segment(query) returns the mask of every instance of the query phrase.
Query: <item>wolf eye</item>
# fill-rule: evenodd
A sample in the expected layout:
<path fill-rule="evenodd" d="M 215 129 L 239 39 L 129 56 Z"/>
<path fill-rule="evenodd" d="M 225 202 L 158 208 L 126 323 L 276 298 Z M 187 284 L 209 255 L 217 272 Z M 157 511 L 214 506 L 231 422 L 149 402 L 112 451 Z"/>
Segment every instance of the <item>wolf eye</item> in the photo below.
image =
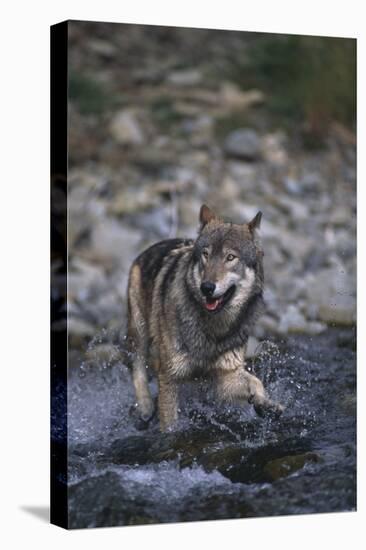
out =
<path fill-rule="evenodd" d="M 226 256 L 226 261 L 230 261 L 229 262 L 233 261 L 236 257 L 236 256 L 232 254 L 228 254 L 227 258 Z"/>

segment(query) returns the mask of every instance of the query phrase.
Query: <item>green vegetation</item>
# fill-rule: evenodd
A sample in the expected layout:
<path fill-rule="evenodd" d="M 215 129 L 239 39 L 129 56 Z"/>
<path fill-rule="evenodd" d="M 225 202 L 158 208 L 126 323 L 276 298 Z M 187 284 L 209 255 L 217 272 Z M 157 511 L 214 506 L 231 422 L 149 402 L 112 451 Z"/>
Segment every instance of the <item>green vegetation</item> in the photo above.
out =
<path fill-rule="evenodd" d="M 245 85 L 257 86 L 267 92 L 270 109 L 276 114 L 290 118 L 295 122 L 305 122 L 309 134 L 315 137 L 323 138 L 331 120 L 337 120 L 353 128 L 356 120 L 356 40 L 350 39 L 287 35 L 268 35 L 260 34 L 250 42 L 247 66 L 241 74 L 245 79 Z M 240 85 L 244 85 L 243 77 Z"/>
<path fill-rule="evenodd" d="M 115 96 L 108 91 L 101 83 L 94 78 L 88 75 L 71 72 L 69 78 L 69 96 L 70 100 L 74 101 L 82 114 L 99 114 L 115 106 L 117 102 Z"/>
<path fill-rule="evenodd" d="M 165 96 L 161 96 L 161 97 L 153 101 L 151 105 L 151 113 L 155 123 L 157 124 L 162 131 L 173 131 L 175 126 L 180 122 L 181 122 L 184 117 L 176 110 L 173 99 Z"/>

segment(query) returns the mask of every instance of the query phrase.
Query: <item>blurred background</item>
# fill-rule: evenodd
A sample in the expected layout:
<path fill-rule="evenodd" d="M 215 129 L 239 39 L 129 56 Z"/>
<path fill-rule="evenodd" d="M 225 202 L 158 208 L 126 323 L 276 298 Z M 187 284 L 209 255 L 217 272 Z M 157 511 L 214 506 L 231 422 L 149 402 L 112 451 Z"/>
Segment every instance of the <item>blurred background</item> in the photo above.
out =
<path fill-rule="evenodd" d="M 267 309 L 250 341 L 253 351 L 263 337 L 301 333 L 311 336 L 322 333 L 329 325 L 352 326 L 356 320 L 356 41 L 345 39 L 101 23 L 71 22 L 69 26 L 69 127 L 68 232 L 69 254 L 68 300 L 70 347 L 76 351 L 89 348 L 91 353 L 107 354 L 109 360 L 118 359 L 118 345 L 125 326 L 127 277 L 131 262 L 145 247 L 164 238 L 197 235 L 199 206 L 204 202 L 225 217 L 237 222 L 248 222 L 260 209 L 263 213 L 261 236 L 264 250 Z"/>

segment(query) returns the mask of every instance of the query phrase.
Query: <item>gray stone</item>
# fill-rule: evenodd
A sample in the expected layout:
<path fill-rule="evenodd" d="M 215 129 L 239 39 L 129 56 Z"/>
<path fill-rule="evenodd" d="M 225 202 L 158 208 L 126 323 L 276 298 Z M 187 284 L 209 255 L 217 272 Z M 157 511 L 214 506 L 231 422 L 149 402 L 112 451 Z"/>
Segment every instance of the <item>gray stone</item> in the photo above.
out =
<path fill-rule="evenodd" d="M 92 258 L 102 263 L 106 262 L 108 264 L 112 262 L 122 263 L 129 265 L 138 251 L 138 246 L 141 241 L 141 233 L 120 223 L 114 219 L 106 219 L 96 224 L 92 230 L 89 253 Z"/>
<path fill-rule="evenodd" d="M 105 283 L 105 274 L 102 266 L 92 264 L 78 257 L 74 257 L 69 265 L 68 280 L 68 295 L 70 300 L 75 300 L 82 301 L 87 299 L 92 289 L 102 287 Z"/>
<path fill-rule="evenodd" d="M 95 327 L 89 323 L 81 319 L 76 318 L 72 317 L 69 317 L 67 324 L 68 329 L 68 333 L 75 336 L 84 337 L 89 337 L 95 334 Z"/>
<path fill-rule="evenodd" d="M 301 183 L 296 179 L 290 177 L 286 177 L 284 180 L 283 184 L 287 192 L 294 195 L 301 195 L 303 189 Z"/>
<path fill-rule="evenodd" d="M 246 109 L 251 106 L 263 103 L 265 98 L 263 93 L 259 90 L 255 89 L 244 91 L 242 90 L 236 85 L 231 82 L 224 82 L 221 86 L 219 96 L 219 100 L 225 112 L 229 112 Z"/>
<path fill-rule="evenodd" d="M 289 160 L 287 152 L 284 146 L 285 140 L 286 142 L 286 137 L 284 133 L 280 131 L 273 133 L 263 136 L 262 141 L 262 150 L 264 159 L 270 163 L 278 167 L 286 166 Z"/>
<path fill-rule="evenodd" d="M 122 110 L 117 113 L 112 120 L 110 126 L 110 131 L 113 137 L 119 144 L 126 145 L 141 145 L 145 141 L 143 132 L 136 113 L 135 111 L 126 109 L 127 110 Z"/>
<path fill-rule="evenodd" d="M 154 195 L 147 186 L 145 187 L 141 187 L 137 189 L 125 189 L 118 193 L 114 200 L 109 205 L 109 212 L 119 215 L 132 213 L 144 210 L 153 206 L 157 206 L 159 203 L 158 196 Z"/>
<path fill-rule="evenodd" d="M 184 70 L 174 71 L 168 75 L 167 80 L 168 83 L 179 87 L 181 86 L 185 87 L 186 86 L 194 86 L 200 83 L 202 79 L 202 73 L 195 69 L 188 69 Z"/>
<path fill-rule="evenodd" d="M 242 129 L 238 129 L 230 133 L 227 137 L 224 143 L 224 150 L 228 156 L 240 158 L 247 160 L 257 160 L 261 154 L 261 142 L 256 130 L 244 128 Z"/>
<path fill-rule="evenodd" d="M 323 303 L 319 305 L 319 319 L 329 324 L 344 325 L 353 325 L 356 321 L 356 301 L 354 297 L 338 296 L 335 300 L 328 303 Z"/>
<path fill-rule="evenodd" d="M 304 316 L 294 304 L 290 304 L 284 314 L 281 318 L 280 323 L 278 328 L 279 332 L 284 334 L 289 333 L 301 333 L 306 331 L 306 320 Z"/>
<path fill-rule="evenodd" d="M 296 199 L 281 195 L 276 199 L 276 204 L 291 216 L 291 217 L 295 222 L 299 221 L 303 221 L 309 218 L 309 209 L 305 202 Z"/>
<path fill-rule="evenodd" d="M 278 333 L 282 334 L 295 333 L 300 333 L 312 335 L 320 334 L 322 332 L 326 329 L 326 325 L 322 323 L 314 321 L 307 321 L 305 317 L 296 304 L 290 304 L 282 317 L 278 326 Z"/>
<path fill-rule="evenodd" d="M 332 324 L 348 325 L 353 324 L 356 320 L 356 314 L 355 283 L 352 276 L 347 271 L 344 265 L 340 265 L 322 270 L 315 274 L 309 274 L 306 278 L 307 297 L 310 311 L 313 315 L 315 309 L 317 317 L 321 321 Z"/>
<path fill-rule="evenodd" d="M 313 171 L 313 172 L 306 171 L 302 177 L 301 180 L 301 185 L 304 190 L 309 191 L 318 191 L 324 187 L 324 180 L 321 174 L 318 172 Z"/>

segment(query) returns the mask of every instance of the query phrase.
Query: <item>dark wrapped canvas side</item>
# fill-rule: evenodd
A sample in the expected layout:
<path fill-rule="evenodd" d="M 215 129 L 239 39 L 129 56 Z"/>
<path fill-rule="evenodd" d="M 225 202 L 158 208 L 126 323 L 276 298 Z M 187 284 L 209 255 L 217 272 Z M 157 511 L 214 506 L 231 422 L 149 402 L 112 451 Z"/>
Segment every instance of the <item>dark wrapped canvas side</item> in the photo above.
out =
<path fill-rule="evenodd" d="M 66 300 L 67 278 L 67 49 L 68 23 L 64 22 L 51 27 L 51 523 L 67 528 L 67 385 L 67 315 Z"/>

